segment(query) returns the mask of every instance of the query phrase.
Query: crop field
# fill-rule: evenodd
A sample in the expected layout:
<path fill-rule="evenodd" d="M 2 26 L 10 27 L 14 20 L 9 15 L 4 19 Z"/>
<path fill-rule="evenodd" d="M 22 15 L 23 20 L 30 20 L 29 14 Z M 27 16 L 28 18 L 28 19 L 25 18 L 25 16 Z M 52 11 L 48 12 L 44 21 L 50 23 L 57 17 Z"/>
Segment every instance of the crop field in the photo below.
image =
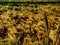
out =
<path fill-rule="evenodd" d="M 44 5 L 40 4 L 36 4 L 22 5 L 17 6 L 7 5 L 1 5 L 0 3 L 0 45 L 60 45 L 60 4 L 48 4 Z"/>

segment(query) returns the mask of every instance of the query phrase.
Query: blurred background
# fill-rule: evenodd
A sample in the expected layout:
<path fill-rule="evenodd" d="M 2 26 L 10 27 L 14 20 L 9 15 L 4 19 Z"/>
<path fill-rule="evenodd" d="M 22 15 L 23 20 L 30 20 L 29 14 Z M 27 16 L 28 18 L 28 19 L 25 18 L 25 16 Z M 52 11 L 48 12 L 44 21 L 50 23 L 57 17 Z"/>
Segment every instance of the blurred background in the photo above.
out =
<path fill-rule="evenodd" d="M 0 0 L 0 2 L 60 2 L 60 0 Z"/>

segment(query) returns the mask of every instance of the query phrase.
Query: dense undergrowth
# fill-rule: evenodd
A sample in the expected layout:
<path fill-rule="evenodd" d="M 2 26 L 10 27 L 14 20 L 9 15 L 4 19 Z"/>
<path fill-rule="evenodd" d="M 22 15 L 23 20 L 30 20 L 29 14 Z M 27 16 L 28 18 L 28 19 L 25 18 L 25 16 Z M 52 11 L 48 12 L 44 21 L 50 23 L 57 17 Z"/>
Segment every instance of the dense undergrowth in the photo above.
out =
<path fill-rule="evenodd" d="M 0 45 L 60 45 L 59 41 L 60 43 L 60 33 L 59 35 L 60 31 L 60 5 L 59 4 L 57 5 L 49 4 L 45 5 L 39 4 L 40 5 L 36 4 L 38 5 L 32 4 L 30 6 L 30 4 L 27 6 L 22 6 L 24 5 L 18 6 L 11 6 L 7 5 L 3 6 L 5 5 L 0 5 Z"/>

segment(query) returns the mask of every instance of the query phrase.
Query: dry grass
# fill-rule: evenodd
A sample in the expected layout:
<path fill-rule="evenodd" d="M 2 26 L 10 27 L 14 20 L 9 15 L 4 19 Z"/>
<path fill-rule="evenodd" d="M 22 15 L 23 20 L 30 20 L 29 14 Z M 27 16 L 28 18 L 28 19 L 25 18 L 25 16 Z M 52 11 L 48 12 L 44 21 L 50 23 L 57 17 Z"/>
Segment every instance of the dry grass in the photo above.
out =
<path fill-rule="evenodd" d="M 6 6 L 0 5 L 0 45 L 49 45 L 48 43 L 50 43 L 50 45 L 54 45 L 55 45 L 56 40 L 58 40 L 57 38 L 59 38 L 60 39 L 59 35 L 60 36 L 60 34 L 58 32 L 59 29 L 60 31 L 60 26 L 58 29 L 58 27 L 60 23 L 60 5 L 54 5 L 50 4 L 46 5 L 37 5 L 37 6 L 33 4 L 32 5 L 24 6 L 10 6 L 4 5 Z M 56 45 L 57 43 L 57 45 L 59 44 L 59 41 L 57 41 Z M 48 38 L 48 42 L 47 40 Z"/>

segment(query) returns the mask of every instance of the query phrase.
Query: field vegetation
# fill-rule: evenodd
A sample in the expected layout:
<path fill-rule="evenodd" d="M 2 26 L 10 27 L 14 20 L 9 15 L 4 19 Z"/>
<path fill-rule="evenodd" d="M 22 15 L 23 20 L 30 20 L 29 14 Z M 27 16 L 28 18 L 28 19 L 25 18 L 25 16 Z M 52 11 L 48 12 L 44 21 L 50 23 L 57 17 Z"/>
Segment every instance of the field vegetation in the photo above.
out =
<path fill-rule="evenodd" d="M 25 5 L 18 6 L 14 6 L 4 5 L 0 5 L 0 45 L 60 45 L 60 4 L 49 4 L 45 5 L 39 4 L 34 5 L 36 4 L 30 4 L 27 6 L 28 5 L 23 6 Z"/>

